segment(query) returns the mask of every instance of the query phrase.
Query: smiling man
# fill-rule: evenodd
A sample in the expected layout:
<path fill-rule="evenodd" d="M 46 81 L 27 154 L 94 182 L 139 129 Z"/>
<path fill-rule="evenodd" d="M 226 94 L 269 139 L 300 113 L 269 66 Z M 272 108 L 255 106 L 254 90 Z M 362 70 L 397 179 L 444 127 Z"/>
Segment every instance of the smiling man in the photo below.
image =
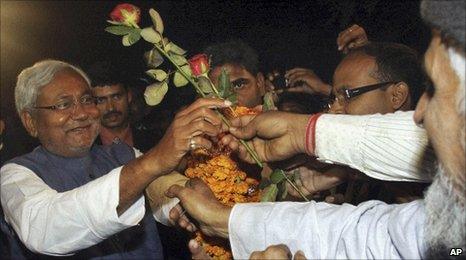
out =
<path fill-rule="evenodd" d="M 23 124 L 30 135 L 39 139 L 41 145 L 29 153 L 10 160 L 0 169 L 1 203 L 5 220 L 12 229 L 8 236 L 15 245 L 21 242 L 32 253 L 59 256 L 72 255 L 77 258 L 163 259 L 163 255 L 155 220 L 164 222 L 169 216 L 155 215 L 145 206 L 144 190 L 150 183 L 173 170 L 188 151 L 192 143 L 202 146 L 211 145 L 202 135 L 215 136 L 219 133 L 220 118 L 208 107 L 225 107 L 228 103 L 215 99 L 200 99 L 180 112 L 172 123 L 159 143 L 143 155 L 124 143 L 116 143 L 109 146 L 95 145 L 94 141 L 99 132 L 99 113 L 92 95 L 88 76 L 80 69 L 65 62 L 54 60 L 45 60 L 25 69 L 19 74 L 15 92 L 16 107 Z M 33 258 L 44 257 L 36 254 Z"/>

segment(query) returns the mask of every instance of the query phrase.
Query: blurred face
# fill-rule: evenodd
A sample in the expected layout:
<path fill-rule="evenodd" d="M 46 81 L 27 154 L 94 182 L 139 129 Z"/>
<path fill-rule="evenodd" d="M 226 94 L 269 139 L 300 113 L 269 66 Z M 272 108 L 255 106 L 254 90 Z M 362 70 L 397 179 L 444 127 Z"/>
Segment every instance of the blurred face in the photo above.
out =
<path fill-rule="evenodd" d="M 71 70 L 64 70 L 56 75 L 52 82 L 42 88 L 37 99 L 36 106 L 39 107 L 68 104 L 72 104 L 69 109 L 64 110 L 34 109 L 34 113 L 23 112 L 22 119 L 29 133 L 33 136 L 38 137 L 42 145 L 49 151 L 55 154 L 67 157 L 77 157 L 85 155 L 89 150 L 98 134 L 99 128 L 99 112 L 94 102 L 86 102 L 92 95 L 89 87 L 85 80 L 76 72 Z"/>
<path fill-rule="evenodd" d="M 335 71 L 333 78 L 333 85 L 332 94 L 336 96 L 342 96 L 343 91 L 346 89 L 353 89 L 364 86 L 380 83 L 375 77 L 371 76 L 376 71 L 377 66 L 374 58 L 363 54 L 354 54 L 344 58 Z M 361 94 L 346 101 L 339 98 L 331 105 L 330 113 L 338 113 L 359 115 L 381 113 L 387 113 L 394 112 L 389 101 L 390 99 L 389 94 L 381 88 Z"/>
<path fill-rule="evenodd" d="M 99 109 L 101 116 L 101 122 L 102 126 L 111 129 L 120 129 L 128 127 L 129 111 L 129 105 L 131 97 L 129 93 L 125 90 L 123 86 L 119 84 L 114 85 L 104 86 L 98 86 L 91 89 L 95 98 L 96 96 L 97 108 Z"/>
<path fill-rule="evenodd" d="M 425 55 L 425 67 L 434 84 L 434 89 L 428 89 L 421 98 L 416 108 L 414 119 L 418 124 L 424 125 L 439 161 L 439 167 L 433 183 L 429 188 L 425 196 L 426 218 L 426 226 L 425 233 L 428 251 L 433 258 L 441 258 L 448 254 L 450 247 L 466 248 L 466 207 L 465 136 L 465 109 L 464 105 L 465 77 L 465 57 L 442 43 L 439 33 L 434 32 L 432 41 Z"/>
<path fill-rule="evenodd" d="M 262 104 L 262 97 L 264 93 L 264 76 L 260 73 L 256 76 L 254 76 L 243 67 L 238 65 L 230 64 L 225 64 L 225 65 L 213 68 L 209 75 L 211 79 L 216 87 L 218 84 L 218 80 L 223 68 L 228 72 L 233 89 L 237 95 L 239 105 L 249 107 L 251 108 L 256 106 Z"/>

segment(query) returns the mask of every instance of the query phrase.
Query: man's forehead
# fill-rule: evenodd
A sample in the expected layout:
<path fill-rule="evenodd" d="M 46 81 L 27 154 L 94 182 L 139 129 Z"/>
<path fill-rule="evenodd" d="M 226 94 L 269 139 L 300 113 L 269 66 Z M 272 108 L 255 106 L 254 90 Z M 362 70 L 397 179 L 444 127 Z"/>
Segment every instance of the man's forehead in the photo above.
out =
<path fill-rule="evenodd" d="M 96 95 L 104 95 L 120 93 L 124 93 L 126 92 L 124 87 L 120 84 L 115 84 L 111 85 L 108 85 L 96 86 L 92 88 L 92 92 Z"/>
<path fill-rule="evenodd" d="M 374 74 L 377 68 L 375 58 L 367 55 L 353 55 L 353 57 L 347 57 L 340 63 L 335 71 L 333 78 L 333 86 L 338 88 L 345 87 L 349 88 L 372 83 L 376 83 L 377 81 L 374 76 Z"/>

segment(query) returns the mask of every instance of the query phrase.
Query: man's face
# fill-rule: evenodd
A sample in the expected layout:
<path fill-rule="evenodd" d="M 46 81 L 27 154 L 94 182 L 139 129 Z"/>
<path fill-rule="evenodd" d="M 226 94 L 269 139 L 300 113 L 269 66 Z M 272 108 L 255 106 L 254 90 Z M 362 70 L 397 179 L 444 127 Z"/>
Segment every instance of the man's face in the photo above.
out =
<path fill-rule="evenodd" d="M 23 121 L 29 121 L 26 126 L 30 134 L 39 138 L 42 145 L 49 151 L 56 154 L 67 157 L 74 157 L 81 156 L 88 152 L 99 132 L 99 112 L 94 103 L 90 102 L 81 104 L 79 100 L 89 100 L 92 96 L 90 89 L 87 83 L 77 72 L 70 70 L 65 70 L 58 73 L 50 83 L 42 88 L 38 96 L 36 106 L 39 107 L 66 104 L 64 103 L 72 104 L 70 108 L 66 110 L 35 109 L 34 113 L 23 112 L 22 117 Z"/>
<path fill-rule="evenodd" d="M 364 86 L 380 83 L 373 75 L 377 68 L 377 66 L 374 58 L 363 54 L 353 54 L 344 58 L 335 71 L 333 78 L 333 86 L 332 93 L 336 96 L 342 96 L 343 91 L 346 89 L 353 89 Z M 338 113 L 359 115 L 381 113 L 387 113 L 394 112 L 389 101 L 390 98 L 387 92 L 380 88 L 362 94 L 358 96 L 354 97 L 347 101 L 339 99 L 332 104 L 330 112 L 334 113 Z"/>
<path fill-rule="evenodd" d="M 117 84 L 115 85 L 97 86 L 91 89 L 95 98 L 96 96 L 97 107 L 100 111 L 101 117 L 101 124 L 105 127 L 111 129 L 115 129 L 124 128 L 128 126 L 130 96 L 121 84 Z"/>
<path fill-rule="evenodd" d="M 441 40 L 440 35 L 435 32 L 432 41 L 425 55 L 425 67 L 434 85 L 434 89 L 426 92 L 421 98 L 416 108 L 414 119 L 418 124 L 423 124 L 436 153 L 439 163 L 439 168 L 434 181 L 427 191 L 425 199 L 426 215 L 426 240 L 429 252 L 434 258 L 443 257 L 448 254 L 450 247 L 466 247 L 466 207 L 465 136 L 465 125 L 464 98 L 465 84 L 464 80 L 465 66 L 464 55 L 452 54 L 452 49 L 448 50 Z M 462 74 L 462 80 L 458 76 Z"/>
<path fill-rule="evenodd" d="M 256 76 L 254 76 L 243 67 L 238 65 L 230 64 L 224 64 L 226 65 L 219 66 L 212 69 L 209 75 L 213 82 L 217 87 L 218 83 L 218 79 L 223 69 L 225 69 L 229 75 L 230 79 L 233 89 L 237 95 L 239 105 L 249 107 L 251 108 L 256 106 L 262 104 L 262 97 L 264 93 L 264 78 L 260 73 Z"/>

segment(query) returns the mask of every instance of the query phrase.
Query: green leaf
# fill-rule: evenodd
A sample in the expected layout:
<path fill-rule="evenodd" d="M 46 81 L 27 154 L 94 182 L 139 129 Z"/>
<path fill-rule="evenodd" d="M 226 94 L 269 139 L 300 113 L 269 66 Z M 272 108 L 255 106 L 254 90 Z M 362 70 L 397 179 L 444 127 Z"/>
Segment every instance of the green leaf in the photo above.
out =
<path fill-rule="evenodd" d="M 174 75 L 173 82 L 176 87 L 180 87 L 184 86 L 188 84 L 188 80 L 180 73 L 177 70 Z"/>
<path fill-rule="evenodd" d="M 232 94 L 231 87 L 230 79 L 228 74 L 226 70 L 223 67 L 221 74 L 219 75 L 218 84 L 217 88 L 219 93 L 222 98 L 225 98 L 231 95 Z"/>
<path fill-rule="evenodd" d="M 263 109 L 264 113 L 266 111 L 276 110 L 276 107 L 273 100 L 273 95 L 275 95 L 271 92 L 267 92 L 264 94 L 263 101 Z"/>
<path fill-rule="evenodd" d="M 271 173 L 270 178 L 271 182 L 275 184 L 277 184 L 284 180 L 285 178 L 285 174 L 283 170 L 279 169 L 276 169 Z"/>
<path fill-rule="evenodd" d="M 133 28 L 126 26 L 109 26 L 105 28 L 105 32 L 106 31 L 112 34 L 117 35 L 125 35 L 130 33 L 133 29 Z"/>
<path fill-rule="evenodd" d="M 155 83 L 147 87 L 144 93 L 144 97 L 146 102 L 149 106 L 153 106 L 157 105 L 162 101 L 168 90 L 168 86 L 167 82 L 158 82 L 160 83 Z"/>
<path fill-rule="evenodd" d="M 172 42 L 169 42 L 166 47 L 170 53 L 179 54 L 177 55 L 182 55 L 186 54 L 186 50 L 184 50 Z"/>
<path fill-rule="evenodd" d="M 288 193 L 286 185 L 286 181 L 284 181 L 277 184 L 278 187 L 277 200 L 283 200 L 287 197 Z"/>
<path fill-rule="evenodd" d="M 210 79 L 207 78 L 203 76 L 201 76 L 197 78 L 197 82 L 202 92 L 206 94 L 213 93 L 213 92 Z"/>
<path fill-rule="evenodd" d="M 261 197 L 260 201 L 263 202 L 271 202 L 276 201 L 277 193 L 278 193 L 278 189 L 276 184 L 271 184 L 271 185 L 264 189 L 261 193 Z"/>
<path fill-rule="evenodd" d="M 151 69 L 146 71 L 146 74 L 150 76 L 156 80 L 159 81 L 164 81 L 167 77 L 168 76 L 166 72 L 160 69 Z"/>
<path fill-rule="evenodd" d="M 266 178 L 262 178 L 259 184 L 258 188 L 262 190 L 266 188 L 267 187 L 273 183 L 269 180 L 271 179 Z"/>
<path fill-rule="evenodd" d="M 140 33 L 140 29 L 134 28 L 133 29 L 128 35 L 123 36 L 122 41 L 123 45 L 126 46 L 130 46 L 136 43 L 141 38 Z"/>
<path fill-rule="evenodd" d="M 152 50 L 145 53 L 144 56 L 145 61 L 149 68 L 156 68 L 163 63 L 164 59 L 163 58 L 156 48 L 153 48 Z"/>
<path fill-rule="evenodd" d="M 237 104 L 238 100 L 237 102 L 237 93 L 234 93 L 225 98 L 231 102 L 233 103 L 231 104 Z"/>
<path fill-rule="evenodd" d="M 164 25 L 160 15 L 157 11 L 151 8 L 149 11 L 150 16 L 156 30 L 158 32 L 161 34 L 163 34 L 164 29 Z"/>
<path fill-rule="evenodd" d="M 187 59 L 184 56 L 180 55 L 171 53 L 169 54 L 172 59 L 176 65 L 180 66 L 184 65 L 188 63 Z"/>
<path fill-rule="evenodd" d="M 145 40 L 152 43 L 159 43 L 162 39 L 161 35 L 157 32 L 151 27 L 147 27 L 147 28 L 142 29 L 140 34 L 144 40 Z"/>

